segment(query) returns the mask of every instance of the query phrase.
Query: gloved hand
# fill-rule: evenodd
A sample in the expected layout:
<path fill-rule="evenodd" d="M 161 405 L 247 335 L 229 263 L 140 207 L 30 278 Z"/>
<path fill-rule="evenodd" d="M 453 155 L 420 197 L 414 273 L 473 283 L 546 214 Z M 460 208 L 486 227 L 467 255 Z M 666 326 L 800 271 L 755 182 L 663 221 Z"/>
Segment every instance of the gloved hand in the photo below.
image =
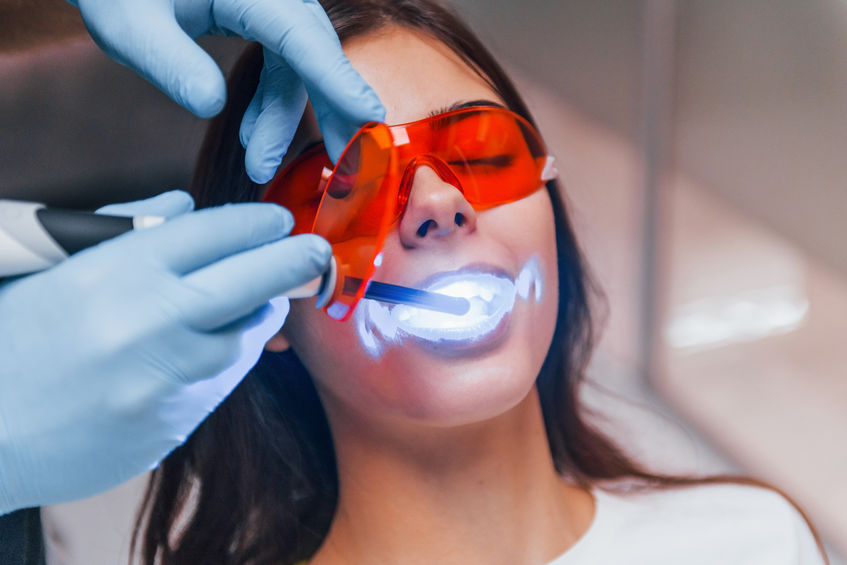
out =
<path fill-rule="evenodd" d="M 291 140 L 305 106 L 307 92 L 312 102 L 330 157 L 335 161 L 358 127 L 369 121 L 384 121 L 385 110 L 376 95 L 353 68 L 343 53 L 338 38 L 322 7 L 314 0 L 68 0 L 78 7 L 93 38 L 108 55 L 138 72 L 179 103 L 201 117 L 213 116 L 222 109 L 226 95 L 225 81 L 218 66 L 191 38 L 206 34 L 235 35 L 261 43 L 265 49 L 265 64 L 256 94 L 242 124 L 241 138 L 247 150 L 246 171 L 255 182 L 263 183 L 271 178 Z"/>
<path fill-rule="evenodd" d="M 193 431 L 255 364 L 267 340 L 280 329 L 288 310 L 287 300 L 268 300 L 321 274 L 327 267 L 331 250 L 325 241 L 314 235 L 287 236 L 294 222 L 287 210 L 271 204 L 248 203 L 190 212 L 194 203 L 186 193 L 174 191 L 140 203 L 107 207 L 107 213 L 179 216 L 156 227 L 131 232 L 75 255 L 49 270 L 0 285 L 0 514 L 24 507 L 74 500 L 108 489 L 154 466 Z"/>

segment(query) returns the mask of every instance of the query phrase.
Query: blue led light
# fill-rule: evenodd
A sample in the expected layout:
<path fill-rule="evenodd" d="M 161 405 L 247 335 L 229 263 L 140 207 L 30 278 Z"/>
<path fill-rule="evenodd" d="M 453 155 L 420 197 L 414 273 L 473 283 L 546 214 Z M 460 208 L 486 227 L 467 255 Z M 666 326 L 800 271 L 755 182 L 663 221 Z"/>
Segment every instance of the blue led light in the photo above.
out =
<path fill-rule="evenodd" d="M 444 273 L 442 277 L 437 277 L 424 290 L 468 299 L 471 308 L 463 315 L 456 315 L 404 305 L 389 306 L 372 300 L 363 299 L 354 313 L 354 320 L 362 346 L 375 358 L 381 356 L 386 346 L 402 345 L 410 338 L 436 344 L 454 345 L 478 341 L 493 332 L 514 307 L 516 299 L 541 301 L 543 286 L 539 263 L 537 257 L 532 257 L 524 265 L 514 281 L 505 276 L 484 272 Z"/>

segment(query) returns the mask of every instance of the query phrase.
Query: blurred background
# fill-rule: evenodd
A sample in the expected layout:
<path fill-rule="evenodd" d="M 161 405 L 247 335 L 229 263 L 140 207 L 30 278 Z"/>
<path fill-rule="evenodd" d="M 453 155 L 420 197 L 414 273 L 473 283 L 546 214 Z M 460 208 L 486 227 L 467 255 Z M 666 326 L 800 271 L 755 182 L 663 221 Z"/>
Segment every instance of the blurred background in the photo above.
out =
<path fill-rule="evenodd" d="M 711 0 L 556 0 L 451 0 L 510 71 L 526 97 L 559 164 L 575 224 L 591 265 L 606 295 L 597 310 L 605 315 L 604 331 L 583 395 L 600 420 L 631 452 L 660 470 L 690 473 L 737 472 L 753 475 L 780 487 L 804 507 L 826 542 L 834 565 L 847 563 L 847 305 L 847 3 L 843 0 Z M 60 0 L 3 3 L 0 15 L 0 196 L 41 201 L 58 206 L 88 208 L 186 187 L 205 124 L 100 52 L 87 35 L 75 9 Z M 144 483 L 143 476 L 99 497 L 44 510 L 52 564 L 125 564 L 131 521 Z M 201 40 L 225 69 L 245 45 L 238 39 Z"/>

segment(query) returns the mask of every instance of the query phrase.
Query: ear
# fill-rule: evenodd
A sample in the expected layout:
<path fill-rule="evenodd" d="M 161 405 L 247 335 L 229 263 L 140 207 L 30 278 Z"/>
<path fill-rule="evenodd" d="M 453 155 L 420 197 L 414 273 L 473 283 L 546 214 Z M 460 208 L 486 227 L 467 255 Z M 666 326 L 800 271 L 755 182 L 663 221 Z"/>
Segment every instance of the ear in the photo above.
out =
<path fill-rule="evenodd" d="M 280 331 L 271 338 L 265 345 L 265 350 L 272 352 L 284 352 L 290 348 L 290 343 L 284 335 Z"/>

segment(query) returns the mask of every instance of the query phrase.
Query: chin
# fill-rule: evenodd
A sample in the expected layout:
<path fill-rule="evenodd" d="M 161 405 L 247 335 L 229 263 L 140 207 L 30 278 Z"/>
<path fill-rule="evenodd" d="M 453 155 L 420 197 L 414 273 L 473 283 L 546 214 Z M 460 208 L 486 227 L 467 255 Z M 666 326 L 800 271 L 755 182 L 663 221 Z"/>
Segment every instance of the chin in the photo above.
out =
<path fill-rule="evenodd" d="M 395 417 L 414 424 L 438 427 L 453 427 L 481 422 L 495 418 L 507 412 L 522 402 L 533 389 L 540 366 L 525 357 L 526 353 L 510 348 L 504 348 L 496 354 L 490 355 L 484 359 L 454 359 L 449 362 L 442 358 L 433 359 L 424 354 L 405 354 L 401 364 L 393 374 L 402 376 L 392 378 L 391 395 L 381 397 L 381 407 L 372 407 L 383 413 L 392 413 Z M 393 364 L 386 358 L 388 367 Z"/>

